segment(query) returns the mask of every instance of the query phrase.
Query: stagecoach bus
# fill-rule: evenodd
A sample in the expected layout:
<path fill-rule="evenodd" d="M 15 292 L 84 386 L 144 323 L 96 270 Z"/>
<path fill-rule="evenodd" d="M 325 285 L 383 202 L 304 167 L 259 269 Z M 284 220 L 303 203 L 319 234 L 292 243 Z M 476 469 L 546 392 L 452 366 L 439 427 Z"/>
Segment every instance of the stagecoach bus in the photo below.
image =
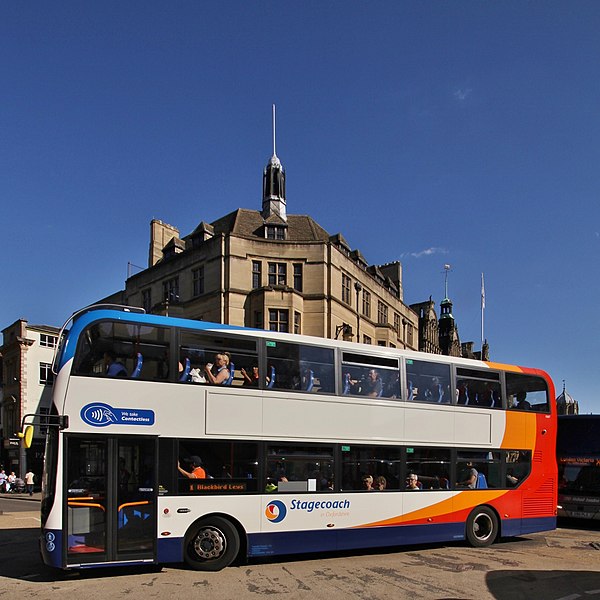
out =
<path fill-rule="evenodd" d="M 600 519 L 600 415 L 571 415 L 558 417 L 557 455 L 559 484 L 558 495 L 558 516 L 585 519 Z"/>
<path fill-rule="evenodd" d="M 46 564 L 61 568 L 89 568 L 98 566 L 185 562 L 197 570 L 218 570 L 237 560 L 283 554 L 466 540 L 475 547 L 487 546 L 499 538 L 553 529 L 556 523 L 557 475 L 555 452 L 556 418 L 553 383 L 542 370 L 318 338 L 144 314 L 141 309 L 97 306 L 84 309 L 69 319 L 56 354 L 52 409 L 49 417 L 43 485 L 41 550 Z"/>

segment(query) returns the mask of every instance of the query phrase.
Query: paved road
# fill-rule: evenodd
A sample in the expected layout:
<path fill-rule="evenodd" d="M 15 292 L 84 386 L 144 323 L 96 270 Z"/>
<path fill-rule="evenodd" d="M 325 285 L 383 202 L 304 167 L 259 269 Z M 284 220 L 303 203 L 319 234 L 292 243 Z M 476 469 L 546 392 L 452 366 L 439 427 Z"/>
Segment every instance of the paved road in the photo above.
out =
<path fill-rule="evenodd" d="M 177 597 L 181 598 L 202 597 L 216 600 L 272 597 L 278 600 L 311 599 L 348 599 L 372 600 L 398 598 L 422 599 L 571 600 L 600 598 L 600 526 L 592 530 L 562 527 L 554 532 L 530 535 L 496 544 L 490 548 L 477 550 L 461 544 L 406 548 L 400 551 L 315 555 L 267 561 L 232 567 L 218 573 L 193 572 L 182 566 L 168 566 L 161 569 L 102 569 L 86 572 L 59 572 L 46 568 L 38 559 L 37 540 L 39 533 L 38 504 L 29 504 L 36 511 L 23 511 L 0 515 L 0 597 L 28 597 L 38 599 L 86 596 L 86 600 L 126 596 L 130 600 Z"/>
<path fill-rule="evenodd" d="M 0 519 L 3 514 L 9 514 L 21 512 L 25 512 L 34 510 L 39 512 L 39 493 L 30 498 L 28 495 L 6 494 L 0 494 Z"/>

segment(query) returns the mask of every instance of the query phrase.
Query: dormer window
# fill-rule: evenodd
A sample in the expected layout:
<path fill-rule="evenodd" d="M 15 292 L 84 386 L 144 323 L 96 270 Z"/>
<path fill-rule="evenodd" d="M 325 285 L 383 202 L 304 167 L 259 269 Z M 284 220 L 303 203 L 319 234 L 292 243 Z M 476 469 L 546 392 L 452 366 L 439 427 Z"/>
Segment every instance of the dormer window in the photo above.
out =
<path fill-rule="evenodd" d="M 266 239 L 277 240 L 285 240 L 286 238 L 285 231 L 286 233 L 286 228 L 282 226 L 272 225 L 266 225 L 265 228 L 265 235 Z"/>

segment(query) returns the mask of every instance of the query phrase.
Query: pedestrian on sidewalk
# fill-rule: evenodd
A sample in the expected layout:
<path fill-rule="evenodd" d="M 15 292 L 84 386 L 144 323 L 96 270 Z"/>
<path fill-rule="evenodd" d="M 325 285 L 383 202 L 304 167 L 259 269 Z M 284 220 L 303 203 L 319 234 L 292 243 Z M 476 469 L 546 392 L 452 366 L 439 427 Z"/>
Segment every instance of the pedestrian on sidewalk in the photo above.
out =
<path fill-rule="evenodd" d="M 34 482 L 34 477 L 35 477 L 34 473 L 30 470 L 26 473 L 25 477 L 26 489 L 30 496 L 34 495 L 33 494 Z"/>

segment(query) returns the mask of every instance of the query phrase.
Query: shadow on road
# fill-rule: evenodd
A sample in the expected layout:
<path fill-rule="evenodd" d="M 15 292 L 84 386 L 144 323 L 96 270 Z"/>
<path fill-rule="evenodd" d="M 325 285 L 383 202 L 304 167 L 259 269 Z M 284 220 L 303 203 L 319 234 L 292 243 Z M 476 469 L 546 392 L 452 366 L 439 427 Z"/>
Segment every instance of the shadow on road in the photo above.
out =
<path fill-rule="evenodd" d="M 135 574 L 156 572 L 161 569 L 156 566 L 122 567 L 96 569 L 92 570 L 79 570 L 65 571 L 48 567 L 43 562 L 40 555 L 38 543 L 40 528 L 0 529 L 0 577 L 22 580 L 38 583 L 66 581 L 74 579 L 80 580 L 89 579 L 101 579 L 107 577 L 125 577 Z"/>
<path fill-rule="evenodd" d="M 486 582 L 490 593 L 498 600 L 530 600 L 534 598 L 544 598 L 544 600 L 558 600 L 562 599 L 575 600 L 579 598 L 589 598 L 591 594 L 597 594 L 600 589 L 600 573 L 593 571 L 565 571 L 517 570 L 497 570 L 486 574 Z"/>

